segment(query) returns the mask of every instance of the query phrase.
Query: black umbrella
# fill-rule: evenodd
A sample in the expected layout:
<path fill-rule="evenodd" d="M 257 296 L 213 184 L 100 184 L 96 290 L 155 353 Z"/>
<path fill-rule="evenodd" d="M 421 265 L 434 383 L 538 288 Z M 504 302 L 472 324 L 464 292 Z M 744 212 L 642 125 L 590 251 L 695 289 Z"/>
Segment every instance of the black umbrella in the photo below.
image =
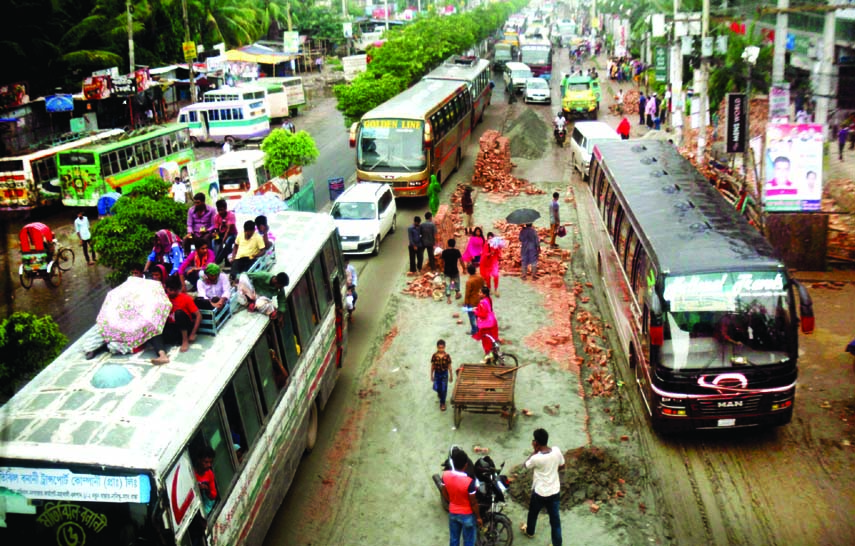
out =
<path fill-rule="evenodd" d="M 513 224 L 527 224 L 532 223 L 540 217 L 540 213 L 534 209 L 524 208 L 522 209 L 518 209 L 509 214 L 506 218 L 506 222 Z"/>

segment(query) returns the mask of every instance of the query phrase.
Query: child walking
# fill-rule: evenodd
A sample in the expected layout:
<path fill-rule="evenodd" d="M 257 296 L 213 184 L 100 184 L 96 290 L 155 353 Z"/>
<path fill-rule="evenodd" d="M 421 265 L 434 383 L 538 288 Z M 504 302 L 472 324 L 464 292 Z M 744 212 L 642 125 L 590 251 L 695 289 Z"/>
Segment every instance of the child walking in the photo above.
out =
<path fill-rule="evenodd" d="M 448 383 L 453 382 L 452 363 L 450 355 L 445 352 L 446 343 L 443 339 L 439 339 L 436 344 L 437 351 L 431 356 L 431 380 L 433 384 L 433 389 L 437 392 L 439 399 L 441 411 L 446 411 L 446 400 Z"/>

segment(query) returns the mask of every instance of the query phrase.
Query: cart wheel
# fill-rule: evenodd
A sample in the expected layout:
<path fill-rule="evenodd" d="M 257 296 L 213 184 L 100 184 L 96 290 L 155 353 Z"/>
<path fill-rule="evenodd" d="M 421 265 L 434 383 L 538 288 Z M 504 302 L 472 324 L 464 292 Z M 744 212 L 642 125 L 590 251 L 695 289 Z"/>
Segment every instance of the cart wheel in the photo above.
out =
<path fill-rule="evenodd" d="M 500 366 L 508 366 L 512 368 L 518 367 L 519 365 L 517 357 L 515 355 L 507 353 L 503 353 L 499 363 Z"/>
<path fill-rule="evenodd" d="M 47 275 L 45 278 L 47 285 L 54 287 L 58 287 L 61 283 L 62 272 L 59 266 L 55 263 L 51 263 L 48 270 Z"/>
<path fill-rule="evenodd" d="M 60 270 L 64 272 L 70 270 L 74 263 L 75 257 L 73 250 L 69 248 L 63 248 L 58 254 L 57 258 L 57 262 Z"/>
<path fill-rule="evenodd" d="M 460 406 L 454 406 L 454 423 L 455 427 L 459 427 L 460 424 L 462 420 L 462 407 Z"/>
<path fill-rule="evenodd" d="M 33 276 L 31 272 L 27 271 L 19 272 L 20 282 L 22 287 L 28 290 L 32 287 L 33 283 Z"/>

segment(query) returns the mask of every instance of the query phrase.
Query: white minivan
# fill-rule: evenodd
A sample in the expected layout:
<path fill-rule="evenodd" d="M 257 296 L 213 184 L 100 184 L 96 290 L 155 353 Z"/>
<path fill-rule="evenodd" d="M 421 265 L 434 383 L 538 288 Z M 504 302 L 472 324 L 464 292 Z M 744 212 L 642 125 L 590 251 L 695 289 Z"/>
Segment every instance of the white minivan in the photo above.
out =
<path fill-rule="evenodd" d="M 620 140 L 619 134 L 610 126 L 607 123 L 599 121 L 579 121 L 574 124 L 573 132 L 570 139 L 571 145 L 571 163 L 574 168 L 578 169 L 584 180 L 587 179 L 590 162 L 594 146 L 599 143 L 610 140 Z"/>
<path fill-rule="evenodd" d="M 342 251 L 347 254 L 379 254 L 381 240 L 388 234 L 396 231 L 396 202 L 390 186 L 384 183 L 362 182 L 353 185 L 342 193 L 335 201 L 330 212 L 338 229 L 341 239 Z"/>
<path fill-rule="evenodd" d="M 514 91 L 518 93 L 523 91 L 527 80 L 534 77 L 532 72 L 528 65 L 518 62 L 507 62 L 503 68 L 505 87 L 507 88 L 508 83 L 512 83 Z"/>

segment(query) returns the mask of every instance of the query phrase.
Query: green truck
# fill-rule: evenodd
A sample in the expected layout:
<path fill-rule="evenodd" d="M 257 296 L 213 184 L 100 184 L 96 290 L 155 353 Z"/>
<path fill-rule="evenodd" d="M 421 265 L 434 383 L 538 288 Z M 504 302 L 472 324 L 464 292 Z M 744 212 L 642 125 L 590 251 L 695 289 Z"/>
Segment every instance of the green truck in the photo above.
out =
<path fill-rule="evenodd" d="M 600 90 L 599 81 L 586 76 L 572 76 L 567 79 L 562 100 L 562 109 L 566 119 L 577 118 L 587 118 L 595 120 L 597 119 L 601 94 Z"/>

